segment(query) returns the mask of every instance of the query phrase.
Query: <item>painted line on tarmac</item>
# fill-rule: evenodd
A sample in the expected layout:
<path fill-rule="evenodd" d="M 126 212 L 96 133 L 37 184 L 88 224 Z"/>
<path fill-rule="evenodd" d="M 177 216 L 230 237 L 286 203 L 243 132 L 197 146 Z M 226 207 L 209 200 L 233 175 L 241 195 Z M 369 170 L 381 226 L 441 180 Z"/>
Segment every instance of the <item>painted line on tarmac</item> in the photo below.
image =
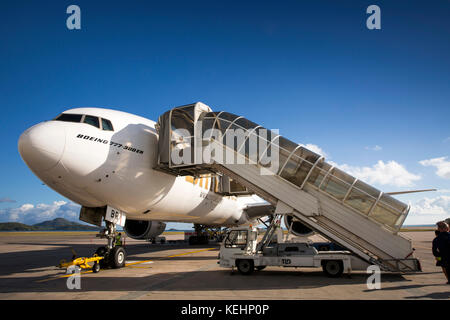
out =
<path fill-rule="evenodd" d="M 164 257 L 165 258 L 171 258 L 185 255 L 197 253 L 207 251 L 217 249 L 215 248 L 209 248 L 205 249 L 188 252 L 182 253 L 180 254 L 172 255 Z M 127 264 L 125 265 L 126 267 L 141 264 L 153 263 L 155 261 L 151 260 L 144 260 L 142 261 L 131 261 Z"/>
<path fill-rule="evenodd" d="M 49 281 L 63 278 L 67 278 L 68 277 L 73 276 L 73 274 L 67 274 L 65 275 L 57 276 L 46 279 L 41 280 L 37 280 L 34 282 L 41 283 Z M 93 273 L 93 271 L 91 270 L 83 272 L 79 273 L 82 274 Z"/>
<path fill-rule="evenodd" d="M 430 250 L 433 248 L 431 246 L 429 247 L 416 246 L 418 245 L 412 247 L 414 248 L 418 248 Z"/>
<path fill-rule="evenodd" d="M 206 248 L 208 249 L 204 249 L 190 252 L 184 253 L 168 256 L 167 257 L 167 258 L 171 258 L 185 255 L 196 253 L 207 251 L 214 250 L 217 248 Z"/>
<path fill-rule="evenodd" d="M 151 260 L 145 260 L 143 261 L 128 261 L 126 262 L 125 267 L 134 266 L 138 264 L 151 264 L 155 262 Z"/>

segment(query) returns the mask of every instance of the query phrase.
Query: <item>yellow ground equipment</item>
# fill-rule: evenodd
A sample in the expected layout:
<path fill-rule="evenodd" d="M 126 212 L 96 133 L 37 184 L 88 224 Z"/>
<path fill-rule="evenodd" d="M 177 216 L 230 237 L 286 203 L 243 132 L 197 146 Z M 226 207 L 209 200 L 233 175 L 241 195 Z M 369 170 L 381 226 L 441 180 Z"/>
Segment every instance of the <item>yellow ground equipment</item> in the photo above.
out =
<path fill-rule="evenodd" d="M 105 257 L 101 257 L 96 254 L 93 255 L 95 256 L 87 258 L 85 257 L 76 258 L 73 260 L 68 262 L 64 259 L 60 261 L 58 267 L 63 268 L 67 268 L 70 266 L 74 265 L 78 266 L 82 269 L 91 269 L 92 267 L 93 272 L 96 273 L 100 271 L 100 265 L 99 261 L 103 259 Z M 93 262 L 93 265 L 88 264 Z"/>

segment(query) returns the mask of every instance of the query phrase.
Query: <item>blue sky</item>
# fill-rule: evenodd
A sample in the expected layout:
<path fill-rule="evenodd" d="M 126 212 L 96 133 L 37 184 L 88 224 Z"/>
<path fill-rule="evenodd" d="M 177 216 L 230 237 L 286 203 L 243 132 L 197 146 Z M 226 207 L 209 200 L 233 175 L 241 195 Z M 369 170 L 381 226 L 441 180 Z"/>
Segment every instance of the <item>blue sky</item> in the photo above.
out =
<path fill-rule="evenodd" d="M 281 134 L 292 140 L 323 151 L 329 160 L 384 191 L 437 188 L 439 192 L 397 196 L 413 206 L 406 224 L 431 224 L 450 215 L 450 40 L 450 2 L 444 1 L 113 1 L 19 1 L 0 1 L 0 83 L 2 155 L 0 165 L 4 169 L 0 186 L 0 222 L 15 217 L 23 222 L 56 216 L 77 217 L 76 206 L 41 183 L 23 163 L 17 150 L 17 140 L 21 133 L 35 123 L 52 118 L 65 109 L 82 106 L 115 108 L 154 119 L 171 107 L 201 100 L 216 110 L 224 110 L 244 116 L 271 129 L 279 129 Z M 66 9 L 71 3 L 81 7 L 81 30 L 68 30 Z M 374 3 L 381 8 L 381 30 L 368 30 L 366 8 Z"/>

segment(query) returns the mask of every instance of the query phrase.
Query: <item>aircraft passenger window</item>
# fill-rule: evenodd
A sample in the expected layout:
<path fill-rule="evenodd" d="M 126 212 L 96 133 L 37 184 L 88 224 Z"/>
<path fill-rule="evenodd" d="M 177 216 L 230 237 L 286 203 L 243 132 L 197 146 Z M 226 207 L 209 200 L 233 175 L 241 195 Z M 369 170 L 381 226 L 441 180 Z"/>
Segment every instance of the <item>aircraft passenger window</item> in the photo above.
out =
<path fill-rule="evenodd" d="M 105 119 L 102 118 L 102 129 L 108 131 L 114 131 L 112 124 L 109 120 Z"/>
<path fill-rule="evenodd" d="M 53 120 L 69 122 L 81 122 L 82 115 L 80 114 L 65 114 L 63 113 Z"/>
<path fill-rule="evenodd" d="M 84 123 L 92 125 L 98 128 L 100 128 L 99 122 L 99 118 L 97 117 L 86 115 L 84 121 Z"/>

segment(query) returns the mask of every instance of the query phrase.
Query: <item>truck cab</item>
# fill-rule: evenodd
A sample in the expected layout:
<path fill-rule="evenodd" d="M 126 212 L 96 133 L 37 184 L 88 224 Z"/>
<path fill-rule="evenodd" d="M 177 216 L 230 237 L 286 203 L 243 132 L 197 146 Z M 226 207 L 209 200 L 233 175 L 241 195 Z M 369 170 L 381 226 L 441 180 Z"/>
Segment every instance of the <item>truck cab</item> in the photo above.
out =
<path fill-rule="evenodd" d="M 257 241 L 258 233 L 257 228 L 249 226 L 250 227 L 239 227 L 230 229 L 225 236 L 224 240 L 222 241 L 219 254 L 221 266 L 226 267 L 230 267 L 229 263 L 231 263 L 231 257 L 237 254 L 251 254 L 256 252 Z"/>

